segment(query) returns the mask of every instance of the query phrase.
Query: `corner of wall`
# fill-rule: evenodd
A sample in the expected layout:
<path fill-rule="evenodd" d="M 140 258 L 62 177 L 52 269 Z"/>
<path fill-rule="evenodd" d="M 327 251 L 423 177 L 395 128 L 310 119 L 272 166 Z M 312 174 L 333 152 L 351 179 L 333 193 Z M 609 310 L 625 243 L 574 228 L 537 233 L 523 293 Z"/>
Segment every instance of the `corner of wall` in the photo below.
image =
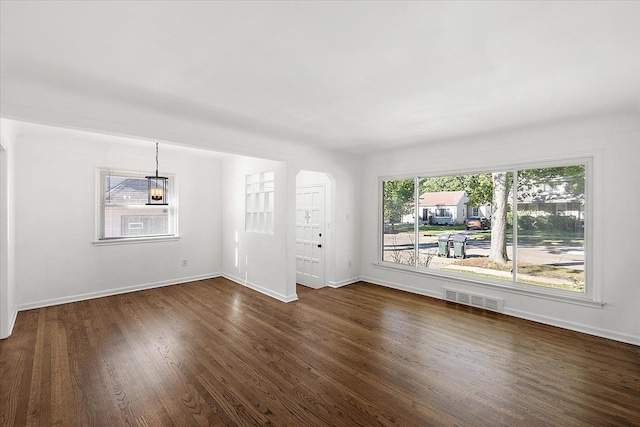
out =
<path fill-rule="evenodd" d="M 15 252 L 14 239 L 15 232 L 14 225 L 14 172 L 13 174 L 16 130 L 12 121 L 0 119 L 0 250 L 0 339 L 7 338 L 12 332 L 17 315 L 17 308 L 15 294 L 15 282 L 14 273 L 15 263 L 14 256 Z"/>

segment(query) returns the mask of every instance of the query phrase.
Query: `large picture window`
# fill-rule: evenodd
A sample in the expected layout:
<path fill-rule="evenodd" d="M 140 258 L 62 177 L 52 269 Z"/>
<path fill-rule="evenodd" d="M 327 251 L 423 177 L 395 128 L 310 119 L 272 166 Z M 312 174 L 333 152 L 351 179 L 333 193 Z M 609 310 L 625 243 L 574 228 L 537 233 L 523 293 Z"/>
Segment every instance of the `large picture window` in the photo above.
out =
<path fill-rule="evenodd" d="M 587 162 L 557 166 L 438 176 L 416 176 L 399 179 L 382 180 L 381 261 L 425 271 L 499 284 L 511 284 L 521 287 L 535 286 L 539 290 L 549 289 L 574 294 L 586 293 L 586 255 L 585 234 L 588 222 L 586 189 Z"/>
<path fill-rule="evenodd" d="M 165 195 L 168 205 L 147 205 L 148 199 L 148 184 L 144 173 L 127 172 L 108 170 L 100 170 L 100 188 L 99 193 L 100 213 L 99 240 L 132 239 L 164 236 L 168 237 L 176 235 L 176 219 L 174 178 L 169 176 L 167 190 Z"/>

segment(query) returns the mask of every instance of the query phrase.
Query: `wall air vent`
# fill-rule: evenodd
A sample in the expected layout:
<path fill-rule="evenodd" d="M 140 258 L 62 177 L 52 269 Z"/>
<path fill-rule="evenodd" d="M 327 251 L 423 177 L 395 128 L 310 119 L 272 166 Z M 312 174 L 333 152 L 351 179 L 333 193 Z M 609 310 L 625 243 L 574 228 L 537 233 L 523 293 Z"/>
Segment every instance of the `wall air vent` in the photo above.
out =
<path fill-rule="evenodd" d="M 443 299 L 449 301 L 486 309 L 491 311 L 502 312 L 504 303 L 502 299 L 493 297 L 489 297 L 482 295 L 445 288 L 443 288 Z"/>
<path fill-rule="evenodd" d="M 457 301 L 457 293 L 458 292 L 446 289 L 445 290 L 445 299 L 451 301 Z"/>
<path fill-rule="evenodd" d="M 503 301 L 498 299 L 492 298 L 485 298 L 484 300 L 486 309 L 496 311 L 502 311 Z"/>
<path fill-rule="evenodd" d="M 458 292 L 457 298 L 457 302 L 461 302 L 460 303 L 469 305 L 470 303 L 470 294 L 461 292 Z"/>
<path fill-rule="evenodd" d="M 471 298 L 471 305 L 479 307 L 484 307 L 484 298 L 480 296 L 474 295 L 472 295 Z"/>

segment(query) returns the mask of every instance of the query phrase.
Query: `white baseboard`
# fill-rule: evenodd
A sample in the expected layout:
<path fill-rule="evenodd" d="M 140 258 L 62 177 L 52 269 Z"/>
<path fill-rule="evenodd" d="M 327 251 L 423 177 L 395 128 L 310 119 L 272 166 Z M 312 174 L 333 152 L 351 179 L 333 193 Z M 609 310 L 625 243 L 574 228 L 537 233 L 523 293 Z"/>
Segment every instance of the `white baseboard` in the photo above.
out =
<path fill-rule="evenodd" d="M 617 341 L 623 342 L 640 346 L 640 337 L 599 328 L 592 327 L 587 325 L 546 316 L 539 315 L 525 311 L 504 307 L 503 314 L 557 327 Z M 359 280 L 377 285 L 405 291 L 444 300 L 442 292 L 436 292 L 413 287 L 391 282 L 383 281 L 368 277 L 361 277 Z"/>
<path fill-rule="evenodd" d="M 640 337 L 599 328 L 592 327 L 587 325 L 555 318 L 547 316 L 543 316 L 520 310 L 505 307 L 503 313 L 512 316 L 545 324 L 562 328 L 591 335 L 640 346 Z"/>
<path fill-rule="evenodd" d="M 337 288 L 349 285 L 355 283 L 356 283 L 361 280 L 358 276 L 354 278 L 346 279 L 338 282 L 330 281 L 328 283 L 329 287 L 333 288 Z"/>
<path fill-rule="evenodd" d="M 19 311 L 51 306 L 103 297 L 137 291 L 213 278 L 222 276 L 229 280 L 286 303 L 298 300 L 297 295 L 287 296 L 277 293 L 254 283 L 249 282 L 225 273 L 212 273 L 207 274 L 125 287 L 64 297 L 21 304 L 12 314 L 9 322 L 8 335 L 0 338 L 7 338 L 13 330 Z M 579 332 L 640 346 L 640 336 L 636 336 L 594 327 L 578 323 L 541 315 L 511 308 L 505 307 L 503 313 L 507 315 Z M 329 287 L 336 288 L 362 281 L 377 285 L 435 298 L 442 299 L 442 293 L 409 286 L 393 282 L 379 280 L 369 277 L 358 277 L 336 282 L 329 282 Z"/>
<path fill-rule="evenodd" d="M 64 297 L 27 303 L 19 305 L 17 310 L 21 311 L 51 306 L 80 301 L 109 296 L 148 289 L 179 284 L 218 277 L 220 277 L 221 273 L 211 273 L 168 280 L 119 288 Z"/>
<path fill-rule="evenodd" d="M 13 312 L 10 319 L 8 327 L 8 334 L 7 336 L 11 335 L 12 332 L 16 322 L 18 311 L 17 307 Z"/>
<path fill-rule="evenodd" d="M 263 287 L 254 283 L 247 281 L 226 273 L 222 273 L 222 277 L 223 277 L 240 285 L 244 286 L 268 296 L 278 300 L 286 303 L 291 302 L 298 300 L 297 294 L 290 296 L 286 296 Z"/>
<path fill-rule="evenodd" d="M 359 280 L 370 283 L 391 288 L 408 292 L 439 299 L 442 299 L 442 293 L 409 286 L 393 282 L 385 281 L 368 277 L 361 277 Z"/>
<path fill-rule="evenodd" d="M 16 309 L 12 312 L 7 326 L 7 330 L 5 331 L 0 330 L 0 339 L 4 339 L 9 337 L 12 333 L 17 318 L 18 310 Z"/>

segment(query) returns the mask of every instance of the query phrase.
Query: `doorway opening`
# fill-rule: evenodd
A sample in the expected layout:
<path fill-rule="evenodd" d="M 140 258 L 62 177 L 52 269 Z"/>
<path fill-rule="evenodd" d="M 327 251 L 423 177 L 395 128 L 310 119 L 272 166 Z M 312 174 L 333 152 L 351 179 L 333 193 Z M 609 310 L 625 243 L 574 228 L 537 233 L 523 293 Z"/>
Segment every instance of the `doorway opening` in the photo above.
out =
<path fill-rule="evenodd" d="M 332 208 L 333 180 L 325 173 L 302 170 L 296 175 L 296 283 L 312 288 L 317 289 L 327 286 L 332 273 L 331 264 L 333 247 L 332 242 L 331 217 Z"/>

